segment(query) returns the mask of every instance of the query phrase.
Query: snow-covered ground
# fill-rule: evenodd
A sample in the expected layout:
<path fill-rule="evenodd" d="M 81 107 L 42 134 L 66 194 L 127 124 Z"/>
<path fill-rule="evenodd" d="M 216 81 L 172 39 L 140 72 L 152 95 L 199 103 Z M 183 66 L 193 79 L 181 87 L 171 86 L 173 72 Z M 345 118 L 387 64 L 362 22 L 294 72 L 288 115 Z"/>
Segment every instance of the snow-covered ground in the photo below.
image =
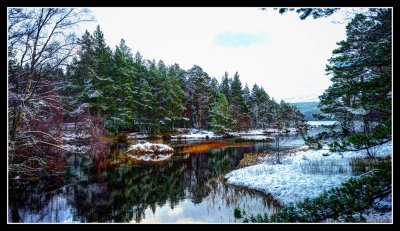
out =
<path fill-rule="evenodd" d="M 91 135 L 83 132 L 65 132 L 62 138 L 62 140 L 67 142 L 79 140 L 84 140 L 89 138 L 90 136 Z"/>
<path fill-rule="evenodd" d="M 60 146 L 62 147 L 62 148 L 71 152 L 77 152 L 84 153 L 90 150 L 90 146 L 86 145 L 74 145 L 68 144 L 64 144 Z"/>
<path fill-rule="evenodd" d="M 359 156 L 366 157 L 365 150 L 339 153 L 331 153 L 327 150 L 307 150 L 305 145 L 302 149 L 307 151 L 298 151 L 290 155 L 282 157 L 282 164 L 273 164 L 265 160 L 260 164 L 235 170 L 225 175 L 225 178 L 229 184 L 242 186 L 258 190 L 267 193 L 269 193 L 283 205 L 301 201 L 307 198 L 314 198 L 320 195 L 323 191 L 340 185 L 351 177 L 349 162 L 350 158 Z M 392 142 L 389 142 L 376 148 L 377 156 L 386 156 L 392 154 Z M 317 169 L 321 169 L 321 173 L 309 173 L 307 167 L 311 163 L 317 164 Z M 325 168 L 330 171 L 324 171 Z"/>
<path fill-rule="evenodd" d="M 188 133 L 171 136 L 171 139 L 206 139 L 207 137 L 210 138 L 219 138 L 223 136 L 219 135 L 218 135 L 211 131 L 195 129 L 187 129 L 188 131 Z"/>
<path fill-rule="evenodd" d="M 263 131 L 266 133 L 295 133 L 300 131 L 296 128 L 290 128 L 280 129 L 272 128 L 268 128 Z"/>
<path fill-rule="evenodd" d="M 392 221 L 392 193 L 391 193 L 385 197 L 381 199 L 376 199 L 374 200 L 372 208 L 368 209 L 363 215 L 366 219 L 366 222 L 371 223 L 391 223 Z"/>
<path fill-rule="evenodd" d="M 128 134 L 128 139 L 146 139 L 150 136 L 149 135 L 141 133 L 135 132 Z"/>

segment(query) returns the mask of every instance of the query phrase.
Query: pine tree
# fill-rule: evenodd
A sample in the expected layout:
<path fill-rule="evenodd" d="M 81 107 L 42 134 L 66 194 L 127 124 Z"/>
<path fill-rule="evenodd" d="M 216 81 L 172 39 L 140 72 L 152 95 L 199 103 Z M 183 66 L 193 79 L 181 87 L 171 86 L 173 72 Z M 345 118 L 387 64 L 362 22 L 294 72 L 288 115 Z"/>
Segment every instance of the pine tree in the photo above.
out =
<path fill-rule="evenodd" d="M 170 129 L 174 130 L 175 128 L 175 123 L 180 122 L 185 119 L 184 114 L 185 107 L 183 106 L 184 102 L 184 92 L 181 86 L 181 82 L 184 77 L 184 71 L 180 68 L 178 64 L 174 64 L 174 65 L 168 68 L 168 82 L 169 84 L 168 89 L 171 90 L 167 93 L 170 95 L 170 100 L 168 103 L 168 115 L 170 119 L 171 117 L 171 125 Z"/>
<path fill-rule="evenodd" d="M 231 116 L 230 114 L 227 100 L 224 94 L 220 92 L 217 103 L 213 106 L 210 115 L 211 113 L 211 119 L 210 126 L 212 130 L 216 132 L 221 134 L 225 134 L 228 132 L 232 131 L 235 125 L 234 121 Z"/>
<path fill-rule="evenodd" d="M 227 98 L 229 104 L 231 101 L 231 85 L 232 79 L 230 79 L 227 72 L 225 72 L 220 85 L 220 92 L 224 94 Z"/>
<path fill-rule="evenodd" d="M 238 72 L 235 73 L 230 89 L 231 91 L 231 99 L 230 106 L 232 114 L 232 116 L 235 121 L 236 125 L 236 129 L 239 131 L 243 130 L 247 130 L 250 126 L 249 115 L 248 116 L 249 110 L 246 104 L 243 96 L 243 92 L 241 83 Z"/>
<path fill-rule="evenodd" d="M 209 92 L 211 79 L 206 72 L 203 71 L 201 67 L 194 65 L 187 73 L 188 82 L 186 89 L 186 108 L 190 108 L 185 112 L 187 113 L 186 117 L 191 118 L 191 125 L 196 128 L 200 128 L 201 129 L 206 127 L 206 122 L 210 108 L 209 102 L 210 98 Z"/>
<path fill-rule="evenodd" d="M 148 127 L 147 125 L 149 121 L 146 112 L 152 111 L 151 100 L 152 94 L 150 86 L 148 80 L 149 72 L 145 65 L 145 61 L 138 51 L 134 57 L 133 68 L 134 81 L 133 88 L 133 94 L 136 98 L 134 108 L 136 109 L 134 113 L 135 113 L 135 120 L 133 125 L 133 129 L 141 131 L 147 131 Z"/>
<path fill-rule="evenodd" d="M 339 47 L 333 51 L 333 55 L 326 69 L 327 73 L 332 76 L 331 80 L 333 83 L 324 93 L 320 98 L 321 100 L 320 107 L 322 112 L 332 114 L 337 121 L 339 121 L 343 135 L 350 136 L 347 140 L 357 148 L 368 147 L 380 142 L 380 140 L 390 138 L 391 130 L 391 31 L 391 9 L 374 9 L 369 12 L 369 15 L 363 14 L 357 14 L 346 27 L 347 39 L 338 43 Z"/>
<path fill-rule="evenodd" d="M 87 94 L 85 97 L 85 101 L 89 103 L 90 110 L 93 115 L 108 115 L 112 107 L 113 101 L 111 96 L 113 92 L 113 82 L 111 78 L 112 68 L 113 58 L 111 49 L 106 45 L 103 33 L 98 25 L 93 34 L 93 43 L 94 47 L 93 56 L 93 72 L 85 83 L 85 91 Z"/>
<path fill-rule="evenodd" d="M 116 48 L 113 57 L 113 69 L 112 73 L 113 87 L 112 104 L 108 106 L 110 107 L 109 113 L 113 113 L 110 118 L 112 122 L 112 128 L 117 130 L 117 132 L 120 128 L 125 129 L 130 128 L 134 120 L 135 116 L 135 95 L 133 94 L 134 82 L 134 71 L 133 58 L 129 47 L 126 46 L 125 40 L 121 39 L 120 44 Z"/>

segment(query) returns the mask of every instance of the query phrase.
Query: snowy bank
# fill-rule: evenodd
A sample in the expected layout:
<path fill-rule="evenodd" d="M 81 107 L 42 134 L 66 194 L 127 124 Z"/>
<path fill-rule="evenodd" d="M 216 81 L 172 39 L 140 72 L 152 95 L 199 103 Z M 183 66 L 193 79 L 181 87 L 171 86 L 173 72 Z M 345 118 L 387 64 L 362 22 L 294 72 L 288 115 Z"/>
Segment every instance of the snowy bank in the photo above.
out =
<path fill-rule="evenodd" d="M 304 151 L 298 151 L 291 155 L 288 155 L 282 158 L 282 164 L 276 165 L 268 163 L 264 160 L 264 163 L 232 171 L 224 176 L 229 184 L 237 185 L 246 187 L 269 193 L 283 205 L 301 201 L 307 198 L 314 198 L 318 196 L 325 190 L 339 186 L 345 181 L 352 177 L 349 164 L 349 160 L 354 157 L 366 157 L 366 150 L 338 153 L 332 153 L 326 150 L 308 150 Z M 377 156 L 384 157 L 392 154 L 392 141 L 375 148 Z M 318 173 L 310 173 L 309 166 L 316 166 L 316 169 L 310 170 Z"/>
<path fill-rule="evenodd" d="M 163 144 L 154 144 L 147 142 L 146 143 L 133 145 L 127 150 L 128 156 L 135 159 L 143 161 L 160 161 L 168 159 L 173 156 L 174 149 L 171 147 L 167 145 Z"/>
<path fill-rule="evenodd" d="M 183 134 L 175 135 L 171 136 L 171 139 L 200 139 L 215 138 L 219 138 L 223 136 L 219 135 L 218 135 L 211 131 L 195 129 L 187 129 L 187 132 Z"/>
<path fill-rule="evenodd" d="M 143 133 L 133 132 L 134 133 L 129 133 L 127 136 L 128 139 L 145 139 L 149 138 L 149 135 Z"/>

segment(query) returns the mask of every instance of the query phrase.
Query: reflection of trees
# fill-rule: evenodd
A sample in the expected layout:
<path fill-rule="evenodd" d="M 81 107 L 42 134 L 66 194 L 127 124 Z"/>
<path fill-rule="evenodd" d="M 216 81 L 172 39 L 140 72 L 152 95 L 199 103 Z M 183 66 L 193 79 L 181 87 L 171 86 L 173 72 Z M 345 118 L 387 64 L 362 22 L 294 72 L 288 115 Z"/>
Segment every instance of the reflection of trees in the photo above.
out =
<path fill-rule="evenodd" d="M 208 195 L 210 191 L 210 188 L 206 186 L 207 181 L 214 177 L 226 172 L 231 169 L 235 167 L 243 156 L 243 153 L 238 151 L 236 148 L 227 148 L 223 149 L 213 150 L 208 153 L 192 155 L 190 159 L 187 163 L 186 169 L 184 173 L 186 187 L 188 190 L 193 203 L 201 203 L 204 197 Z"/>
<path fill-rule="evenodd" d="M 80 192 L 75 195 L 88 194 L 92 195 L 83 195 L 75 198 L 77 208 L 79 217 L 85 217 L 82 221 L 92 222 L 93 221 L 102 222 L 106 221 L 123 222 L 134 220 L 139 223 L 143 217 L 147 208 L 151 208 L 154 213 L 157 206 L 162 206 L 167 203 L 173 209 L 183 198 L 192 198 L 193 203 L 200 203 L 209 193 L 210 188 L 205 183 L 212 177 L 216 176 L 236 166 L 242 155 L 237 153 L 234 149 L 228 149 L 223 151 L 219 150 L 214 151 L 210 154 L 199 154 L 185 157 L 181 156 L 176 157 L 174 161 L 169 161 L 165 163 L 161 164 L 137 167 L 123 167 L 107 172 L 107 188 L 101 189 L 90 190 L 90 187 L 76 187 Z M 95 202 L 91 200 L 87 198 L 95 198 Z M 108 202 L 104 201 L 105 198 L 109 198 Z"/>
<path fill-rule="evenodd" d="M 244 153 L 252 149 L 225 148 L 221 150 L 214 150 L 208 153 L 182 156 L 178 155 L 171 160 L 164 163 L 136 166 L 128 166 L 122 165 L 118 168 L 102 171 L 90 172 L 89 182 L 85 181 L 72 185 L 66 190 L 59 191 L 61 197 L 66 198 L 67 202 L 73 207 L 73 220 L 83 222 L 127 222 L 132 220 L 139 222 L 144 218 L 145 210 L 149 207 L 154 213 L 157 206 L 169 205 L 172 209 L 181 201 L 186 198 L 191 198 L 193 203 L 200 203 L 213 190 L 207 182 L 212 178 L 233 169 L 238 164 Z M 25 203 L 23 210 L 30 210 L 32 214 L 46 212 L 46 210 L 27 208 L 26 206 L 35 206 L 47 203 L 46 200 L 39 200 L 36 204 L 32 202 Z M 84 171 L 88 174 L 88 168 L 72 168 L 70 172 Z M 13 198 L 13 201 L 19 201 L 21 198 Z M 119 152 L 112 154 L 117 156 Z M 16 207 L 22 208 L 18 204 Z"/>
<path fill-rule="evenodd" d="M 53 199 L 59 190 L 55 190 L 55 188 L 59 188 L 62 184 L 62 180 L 58 177 L 44 177 L 43 180 L 32 183 L 26 181 L 10 180 L 9 185 L 9 192 L 8 196 L 9 200 L 9 222 L 36 222 L 34 221 L 28 220 L 30 214 L 34 213 L 38 213 L 38 211 L 46 211 L 46 213 L 39 213 L 36 219 L 41 219 L 43 220 L 46 215 L 51 212 L 58 212 L 53 210 L 59 208 L 51 205 Z"/>

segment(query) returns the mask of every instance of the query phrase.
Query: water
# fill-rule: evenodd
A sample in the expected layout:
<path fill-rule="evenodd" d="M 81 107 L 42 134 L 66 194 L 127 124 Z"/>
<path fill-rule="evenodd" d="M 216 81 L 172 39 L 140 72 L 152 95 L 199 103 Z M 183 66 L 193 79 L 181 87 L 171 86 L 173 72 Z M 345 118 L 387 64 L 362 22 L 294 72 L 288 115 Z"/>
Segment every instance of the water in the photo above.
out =
<path fill-rule="evenodd" d="M 101 223 L 105 222 L 132 223 L 229 223 L 236 222 L 233 212 L 236 207 L 243 209 L 249 214 L 267 213 L 271 214 L 279 205 L 274 199 L 259 192 L 226 184 L 223 179 L 223 175 L 236 168 L 245 153 L 254 152 L 269 151 L 276 142 L 265 142 L 245 147 L 234 147 L 213 150 L 198 154 L 180 154 L 182 144 L 197 142 L 201 140 L 188 140 L 168 142 L 178 152 L 169 160 L 159 163 L 151 164 L 129 165 L 121 164 L 114 168 L 102 167 L 102 161 L 113 159 L 125 152 L 129 146 L 138 142 L 137 140 L 126 143 L 119 143 L 97 149 L 96 154 L 78 155 L 69 155 L 65 173 L 62 178 L 52 177 L 34 184 L 15 185 L 10 180 L 8 218 L 9 222 L 27 222 L 31 223 L 44 222 L 48 223 L 61 222 L 88 222 Z M 280 134 L 280 147 L 285 148 L 302 146 L 304 142 L 300 134 Z M 325 128 L 320 127 L 316 127 L 308 132 L 309 136 Z M 158 140 L 151 142 L 160 143 L 165 141 Z"/>
<path fill-rule="evenodd" d="M 332 125 L 338 122 L 336 121 L 307 121 L 307 125 L 308 124 L 312 126 L 328 125 Z"/>
<path fill-rule="evenodd" d="M 272 213 L 277 205 L 276 201 L 261 193 L 229 185 L 224 182 L 222 176 L 237 166 L 244 153 L 265 151 L 271 147 L 269 143 L 258 143 L 249 147 L 227 148 L 219 149 L 199 154 L 184 155 L 177 153 L 169 160 L 161 163 L 129 166 L 124 165 L 114 168 L 97 168 L 93 166 L 95 161 L 88 155 L 72 155 L 68 157 L 68 165 L 63 179 L 54 178 L 48 179 L 34 186 L 28 185 L 18 187 L 10 186 L 9 191 L 9 222 L 99 222 L 164 223 L 228 223 L 235 222 L 233 215 L 234 208 L 239 207 L 252 214 L 263 213 Z M 121 143 L 108 148 L 109 156 L 119 155 L 127 149 L 129 144 Z M 181 143 L 175 142 L 169 145 L 175 146 Z"/>

